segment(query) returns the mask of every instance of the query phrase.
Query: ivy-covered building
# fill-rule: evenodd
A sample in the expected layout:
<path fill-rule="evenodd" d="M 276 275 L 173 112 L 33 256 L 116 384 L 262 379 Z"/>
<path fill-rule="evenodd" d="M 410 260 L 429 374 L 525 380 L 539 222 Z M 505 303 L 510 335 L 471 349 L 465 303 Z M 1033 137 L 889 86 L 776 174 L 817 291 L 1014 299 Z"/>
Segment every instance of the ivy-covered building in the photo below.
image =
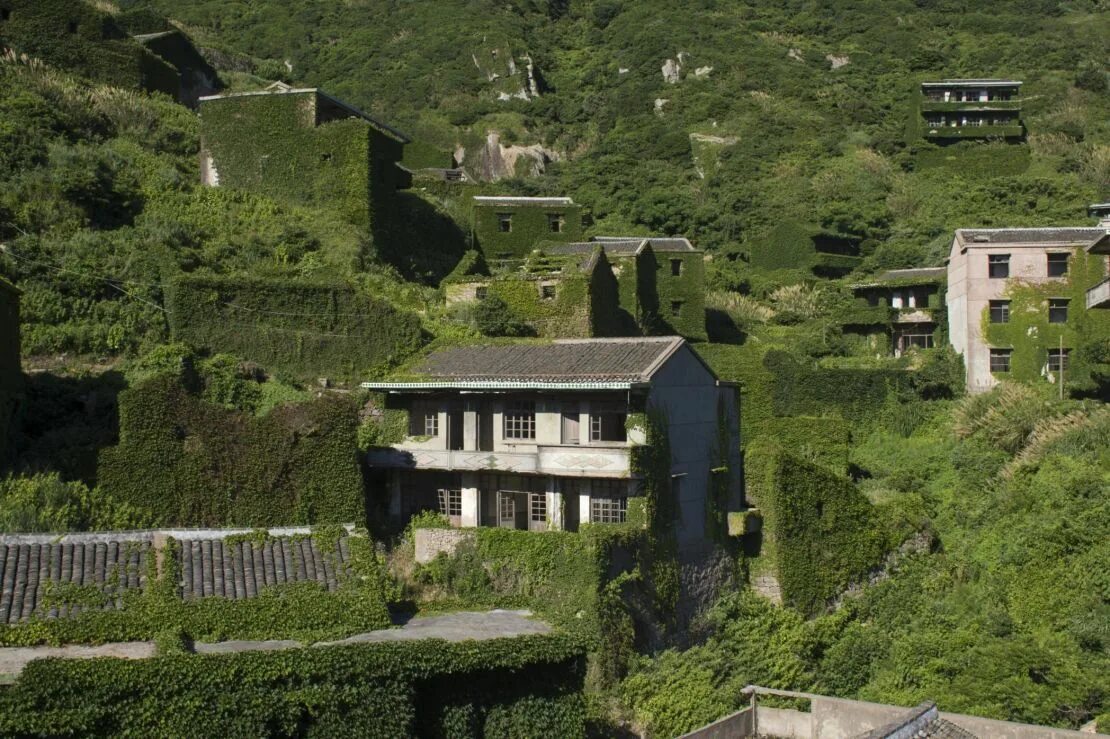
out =
<path fill-rule="evenodd" d="M 680 547 L 700 547 L 714 521 L 721 522 L 741 504 L 739 444 L 739 395 L 736 387 L 720 380 L 681 337 L 667 337 L 565 340 L 456 347 L 432 352 L 412 375 L 387 382 L 364 383 L 363 388 L 385 393 L 393 445 L 370 450 L 368 461 L 389 518 L 399 525 L 423 510 L 440 511 L 457 527 L 489 526 L 537 531 L 574 530 L 585 524 L 637 523 L 665 510 Z"/>
<path fill-rule="evenodd" d="M 175 96 L 179 93 L 180 81 L 177 69 L 135 40 L 107 13 L 84 0 L 0 0 L 0 45 L 95 81 L 126 88 L 139 88 Z"/>
<path fill-rule="evenodd" d="M 523 259 L 534 250 L 539 242 L 572 242 L 582 239 L 582 208 L 567 197 L 474 196 L 472 204 L 471 238 L 474 248 L 480 251 L 491 262 L 503 262 Z"/>
<path fill-rule="evenodd" d="M 945 267 L 887 270 L 867 282 L 853 285 L 852 289 L 860 304 L 859 308 L 846 318 L 844 329 L 868 335 L 874 339 L 876 349 L 882 353 L 900 356 L 915 349 L 927 349 L 941 345 L 946 324 L 944 317 L 944 286 L 946 271 Z"/>
<path fill-rule="evenodd" d="M 201 146 L 201 180 L 204 185 L 240 188 L 290 202 L 331 207 L 353 223 L 369 228 L 376 238 L 388 236 L 390 217 L 396 206 L 396 190 L 409 186 L 408 174 L 399 166 L 408 138 L 393 127 L 317 89 L 294 89 L 280 84 L 263 91 L 200 98 Z"/>
<path fill-rule="evenodd" d="M 989 138 L 1021 138 L 1025 132 L 1021 117 L 1021 81 L 998 79 L 947 79 L 942 81 L 929 81 L 921 83 L 921 114 L 924 120 L 924 134 L 926 138 L 940 142 L 966 139 Z"/>
<path fill-rule="evenodd" d="M 4 467 L 10 456 L 10 445 L 13 429 L 13 420 L 21 398 L 23 382 L 20 359 L 19 302 L 20 293 L 11 283 L 0 277 L 0 468 Z"/>
<path fill-rule="evenodd" d="M 1062 376 L 1068 388 L 1091 390 L 1093 364 L 1098 364 L 1110 337 L 1110 311 L 1088 309 L 1088 291 L 1103 283 L 1107 275 L 1105 250 L 1108 228 L 1106 224 L 1095 227 L 957 229 L 947 264 L 947 302 L 950 343 L 965 360 L 968 393 L 985 392 L 1003 379 L 1060 381 Z"/>

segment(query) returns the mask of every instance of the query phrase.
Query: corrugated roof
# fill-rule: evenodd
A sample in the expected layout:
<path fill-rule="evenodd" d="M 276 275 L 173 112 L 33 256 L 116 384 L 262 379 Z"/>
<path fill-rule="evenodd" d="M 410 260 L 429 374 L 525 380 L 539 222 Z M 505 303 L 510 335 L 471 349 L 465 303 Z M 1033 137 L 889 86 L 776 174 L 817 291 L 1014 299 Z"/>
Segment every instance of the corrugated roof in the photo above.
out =
<path fill-rule="evenodd" d="M 558 340 L 548 343 L 494 344 L 454 347 L 433 352 L 416 371 L 431 380 L 470 381 L 589 383 L 601 382 L 632 383 L 648 382 L 660 365 L 684 344 L 682 337 L 636 337 L 632 338 L 581 339 Z"/>
<path fill-rule="evenodd" d="M 957 229 L 956 234 L 958 240 L 965 246 L 1006 244 L 1023 245 L 1056 244 L 1063 245 L 1086 245 L 1105 234 L 1106 228 L 1088 227 L 1046 227 L 1040 228 Z"/>

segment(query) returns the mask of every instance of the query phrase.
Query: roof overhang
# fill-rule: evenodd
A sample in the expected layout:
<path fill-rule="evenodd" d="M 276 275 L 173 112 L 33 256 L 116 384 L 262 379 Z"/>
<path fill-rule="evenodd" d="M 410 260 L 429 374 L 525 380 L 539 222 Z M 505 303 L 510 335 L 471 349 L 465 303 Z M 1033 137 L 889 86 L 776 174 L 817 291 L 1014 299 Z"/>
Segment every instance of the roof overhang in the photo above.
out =
<path fill-rule="evenodd" d="M 1110 254 L 1110 232 L 1108 232 L 1091 243 L 1087 248 L 1088 253 L 1101 255 Z"/>
<path fill-rule="evenodd" d="M 359 386 L 364 389 L 398 393 L 435 391 L 441 390 L 478 391 L 499 391 L 540 390 L 565 391 L 630 390 L 649 387 L 649 383 L 624 381 L 565 381 L 553 382 L 518 380 L 443 380 L 422 382 L 364 382 Z"/>

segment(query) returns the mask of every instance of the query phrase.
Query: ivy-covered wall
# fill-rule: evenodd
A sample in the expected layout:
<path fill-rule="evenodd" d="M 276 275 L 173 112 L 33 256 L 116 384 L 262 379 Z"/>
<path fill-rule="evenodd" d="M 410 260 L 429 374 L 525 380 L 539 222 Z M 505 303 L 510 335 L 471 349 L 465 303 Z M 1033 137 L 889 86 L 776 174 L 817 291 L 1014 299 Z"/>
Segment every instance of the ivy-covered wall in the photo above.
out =
<path fill-rule="evenodd" d="M 29 665 L 15 684 L 0 695 L 0 733 L 6 735 L 259 736 L 582 737 L 585 733 L 583 648 L 573 636 L 556 634 L 456 643 L 432 640 L 322 647 L 228 655 L 174 655 L 141 660 L 38 660 Z"/>
<path fill-rule="evenodd" d="M 840 276 L 852 271 L 859 263 L 858 248 L 852 241 L 842 236 L 826 233 L 816 227 L 787 220 L 753 238 L 748 245 L 750 262 L 753 267 L 768 271 L 785 269 L 809 271 L 819 276 L 830 277 Z"/>
<path fill-rule="evenodd" d="M 293 203 L 308 203 L 331 208 L 353 223 L 369 228 L 378 243 L 387 244 L 395 235 L 390 221 L 391 207 L 402 176 L 396 165 L 403 157 L 403 143 L 375 128 L 368 121 L 353 117 L 321 123 L 318 111 L 323 103 L 315 91 L 293 93 L 253 94 L 230 96 L 202 102 L 200 111 L 202 156 L 211 160 L 219 186 L 241 188 Z"/>
<path fill-rule="evenodd" d="M 548 205 L 544 204 L 500 204 L 475 200 L 472 207 L 472 234 L 473 248 L 481 250 L 488 260 L 511 259 L 524 259 L 541 241 L 554 242 L 567 242 L 580 241 L 582 237 L 581 206 L 573 204 Z M 548 216 L 563 215 L 562 231 L 552 232 Z M 499 218 L 500 214 L 511 215 L 511 231 L 505 232 L 500 231 Z"/>
<path fill-rule="evenodd" d="M 847 585 L 862 578 L 882 561 L 886 548 L 882 526 L 871 504 L 850 480 L 768 445 L 760 445 L 757 465 L 749 465 L 749 473 L 761 477 L 753 501 L 763 516 L 761 564 L 774 572 L 781 588 L 783 603 L 810 615 L 818 613 Z"/>
<path fill-rule="evenodd" d="M 348 398 L 326 396 L 313 401 L 279 406 L 260 418 L 205 401 L 189 371 L 153 377 L 120 394 L 120 444 L 102 451 L 98 472 L 99 484 L 107 494 L 147 511 L 158 526 L 268 526 L 313 523 L 365 522 L 364 491 L 357 453 L 355 404 Z"/>
<path fill-rule="evenodd" d="M 11 442 L 14 429 L 14 420 L 21 396 L 23 384 L 20 357 L 19 308 L 19 291 L 0 276 L 0 470 L 5 467 L 11 454 Z"/>
<path fill-rule="evenodd" d="M 395 363 L 418 349 L 424 341 L 419 317 L 344 285 L 316 283 L 290 279 L 181 275 L 166 285 L 166 303 L 171 331 L 175 339 L 216 352 L 227 352 L 304 379 L 326 376 L 361 380 L 370 372 Z"/>
<path fill-rule="evenodd" d="M 1057 373 L 1047 371 L 1048 350 L 1063 348 L 1070 351 L 1068 364 L 1064 374 L 1065 388 L 1082 393 L 1098 392 L 1098 381 L 1092 374 L 1100 371 L 1100 358 L 1107 353 L 1105 347 L 1110 346 L 1110 311 L 1103 309 L 1086 310 L 1086 290 L 1105 277 L 1105 256 L 1087 254 L 1083 249 L 1077 249 L 1069 261 L 1066 280 L 1041 283 L 1032 283 L 1013 279 L 1007 283 L 1006 297 L 1010 300 L 1009 323 L 991 323 L 988 308 L 981 317 L 981 332 L 990 347 L 1012 347 L 1010 372 L 994 374 L 999 379 L 1007 378 L 1027 382 L 1043 380 L 1057 381 Z M 1049 298 L 1068 299 L 1067 319 L 1065 323 L 1050 323 L 1048 305 Z"/>
<path fill-rule="evenodd" d="M 784 351 L 773 350 L 764 355 L 763 364 L 775 379 L 771 396 L 774 416 L 791 416 L 839 414 L 848 420 L 863 421 L 875 415 L 891 391 L 897 392 L 912 389 L 914 376 L 906 370 L 869 368 L 825 368 L 795 357 Z"/>
<path fill-rule="evenodd" d="M 164 31 L 137 39 L 142 45 L 176 70 L 179 78 L 178 101 L 191 107 L 195 107 L 200 96 L 212 94 L 222 87 L 218 74 L 184 33 L 174 27 Z"/>
<path fill-rule="evenodd" d="M 540 275 L 514 274 L 495 279 L 488 283 L 488 294 L 504 301 L 513 315 L 533 327 L 539 336 L 550 337 L 590 337 L 593 326 L 593 315 L 589 273 L 576 270 L 569 270 L 551 279 Z M 554 297 L 544 298 L 542 291 L 545 286 L 554 291 Z"/>
<path fill-rule="evenodd" d="M 0 44 L 93 80 L 121 87 L 157 91 L 176 97 L 180 86 L 179 75 L 174 68 L 134 40 L 107 14 L 94 7 L 92 3 L 70 0 L 2 0 L 0 7 L 6 11 L 6 19 L 0 18 Z"/>
<path fill-rule="evenodd" d="M 654 251 L 649 245 L 636 257 L 637 267 L 635 271 L 641 323 L 651 335 L 680 335 L 691 340 L 706 340 L 704 258 L 701 252 Z M 673 275 L 672 261 L 680 262 L 679 275 Z"/>

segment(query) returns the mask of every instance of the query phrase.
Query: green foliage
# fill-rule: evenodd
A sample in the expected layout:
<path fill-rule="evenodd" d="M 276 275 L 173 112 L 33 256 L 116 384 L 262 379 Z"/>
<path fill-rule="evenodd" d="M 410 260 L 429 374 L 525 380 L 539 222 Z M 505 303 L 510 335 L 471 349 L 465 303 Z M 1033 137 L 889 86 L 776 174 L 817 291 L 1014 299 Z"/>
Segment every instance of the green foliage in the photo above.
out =
<path fill-rule="evenodd" d="M 479 302 L 474 315 L 477 328 L 484 336 L 527 336 L 532 335 L 533 329 L 509 311 L 509 307 L 505 300 L 497 294 L 491 294 Z M 529 282 L 523 282 L 525 289 L 535 290 L 536 286 Z"/>
<path fill-rule="evenodd" d="M 13 434 L 12 422 L 19 404 L 23 386 L 23 377 L 21 371 L 19 325 L 19 294 L 7 281 L 0 277 L 0 469 L 4 468 L 9 460 L 11 443 Z"/>
<path fill-rule="evenodd" d="M 397 362 L 419 347 L 423 340 L 419 318 L 348 286 L 281 279 L 234 278 L 192 275 L 178 277 L 167 286 L 166 302 L 170 315 L 170 326 L 175 339 L 218 352 L 228 352 L 304 379 L 327 375 L 354 379 Z"/>
<path fill-rule="evenodd" d="M 487 260 L 518 260 L 526 257 L 544 241 L 569 242 L 581 240 L 582 234 L 581 205 L 524 205 L 500 206 L 496 204 L 475 201 L 472 206 L 471 236 L 474 247 L 481 251 Z M 510 231 L 501 231 L 499 219 L 500 214 L 511 215 Z M 548 217 L 559 217 L 563 219 L 559 231 L 553 231 Z"/>
<path fill-rule="evenodd" d="M 300 523 L 365 521 L 361 475 L 356 457 L 356 412 L 351 400 L 329 395 L 314 401 L 278 406 L 262 417 L 204 400 L 216 393 L 212 383 L 186 373 L 160 375 L 139 383 L 120 395 L 120 444 L 102 452 L 99 472 L 101 489 L 113 498 L 148 512 L 159 525 L 281 525 Z M 231 392 L 229 397 L 243 397 L 243 393 Z"/>
<path fill-rule="evenodd" d="M 56 473 L 27 477 L 13 477 L 0 480 L 0 532 L 9 533 L 52 532 L 141 528 L 149 523 L 147 515 L 130 505 L 116 501 L 99 489 L 89 489 L 83 482 L 63 482 Z"/>

